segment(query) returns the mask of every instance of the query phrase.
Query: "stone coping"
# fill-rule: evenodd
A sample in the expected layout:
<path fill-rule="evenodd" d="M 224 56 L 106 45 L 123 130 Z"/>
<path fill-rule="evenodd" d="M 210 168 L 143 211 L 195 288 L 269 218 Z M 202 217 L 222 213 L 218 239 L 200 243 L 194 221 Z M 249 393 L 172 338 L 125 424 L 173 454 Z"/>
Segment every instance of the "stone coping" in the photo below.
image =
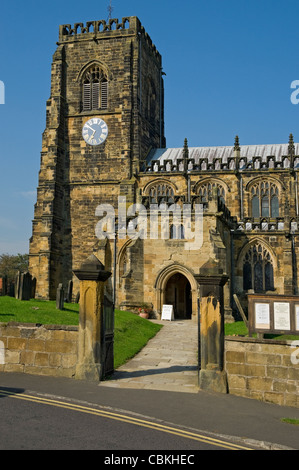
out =
<path fill-rule="evenodd" d="M 271 338 L 256 338 L 241 336 L 225 336 L 225 341 L 236 341 L 241 342 L 266 344 L 283 345 L 291 345 L 294 340 L 279 340 Z"/>
<path fill-rule="evenodd" d="M 0 322 L 0 327 L 3 326 L 21 327 L 32 328 L 37 328 L 42 327 L 48 330 L 59 330 L 74 331 L 78 331 L 79 327 L 80 326 L 74 325 L 62 325 L 52 324 L 34 323 L 18 322 L 10 321 L 8 322 Z"/>

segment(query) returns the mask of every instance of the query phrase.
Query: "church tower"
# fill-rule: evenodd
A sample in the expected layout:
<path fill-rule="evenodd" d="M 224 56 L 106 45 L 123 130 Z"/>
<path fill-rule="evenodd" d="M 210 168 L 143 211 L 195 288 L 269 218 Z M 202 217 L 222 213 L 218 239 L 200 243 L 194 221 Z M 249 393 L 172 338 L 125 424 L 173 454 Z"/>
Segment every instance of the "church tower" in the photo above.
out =
<path fill-rule="evenodd" d="M 51 75 L 51 95 L 46 104 L 46 127 L 43 135 L 39 179 L 30 246 L 30 272 L 37 280 L 36 297 L 47 299 L 55 298 L 58 283 L 66 284 L 72 277 L 72 273 L 92 252 L 97 240 L 95 233 L 96 221 L 95 211 L 97 206 L 104 203 L 111 204 L 116 208 L 119 195 L 125 195 L 130 203 L 135 202 L 136 177 L 140 164 L 147 156 L 151 149 L 165 147 L 164 128 L 164 98 L 161 57 L 137 17 L 126 17 L 120 22 L 115 19 L 87 22 L 60 26 L 57 48 L 53 56 Z"/>

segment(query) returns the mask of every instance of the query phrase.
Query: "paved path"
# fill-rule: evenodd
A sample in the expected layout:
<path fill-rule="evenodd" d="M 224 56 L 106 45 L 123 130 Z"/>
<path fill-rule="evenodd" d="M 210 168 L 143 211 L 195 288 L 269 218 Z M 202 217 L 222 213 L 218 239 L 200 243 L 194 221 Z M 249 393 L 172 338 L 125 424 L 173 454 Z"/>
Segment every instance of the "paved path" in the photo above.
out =
<path fill-rule="evenodd" d="M 152 320 L 163 325 L 163 327 L 134 358 L 116 370 L 111 379 L 101 383 L 99 386 L 110 387 L 159 390 L 181 392 L 198 393 L 197 346 L 197 339 L 198 329 L 197 322 L 189 320 L 164 321 Z"/>

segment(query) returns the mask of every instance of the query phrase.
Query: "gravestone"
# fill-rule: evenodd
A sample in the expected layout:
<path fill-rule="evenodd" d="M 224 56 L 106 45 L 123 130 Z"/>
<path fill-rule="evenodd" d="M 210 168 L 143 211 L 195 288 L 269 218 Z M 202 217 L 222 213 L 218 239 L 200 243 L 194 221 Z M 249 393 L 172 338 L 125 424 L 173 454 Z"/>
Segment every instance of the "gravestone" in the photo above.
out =
<path fill-rule="evenodd" d="M 8 285 L 7 276 L 3 276 L 2 279 L 2 296 L 6 296 L 7 295 Z"/>
<path fill-rule="evenodd" d="M 66 300 L 68 303 L 72 303 L 72 299 L 73 287 L 73 282 L 71 279 L 68 283 L 68 287 Z"/>
<path fill-rule="evenodd" d="M 25 273 L 21 273 L 20 277 L 19 290 L 19 297 L 17 297 L 21 300 L 30 300 L 31 296 L 32 282 L 32 278 L 31 273 L 27 272 Z"/>
<path fill-rule="evenodd" d="M 20 283 L 21 277 L 21 273 L 19 270 L 16 275 L 15 282 L 15 298 L 18 299 L 19 299 Z"/>
<path fill-rule="evenodd" d="M 34 299 L 35 299 L 36 285 L 36 278 L 32 278 L 31 285 L 31 298 Z"/>
<path fill-rule="evenodd" d="M 61 285 L 60 283 L 57 289 L 56 302 L 56 309 L 63 310 L 64 308 L 64 291 L 62 283 Z"/>
<path fill-rule="evenodd" d="M 20 273 L 19 284 L 19 288 L 18 299 L 21 300 L 25 300 L 23 299 L 24 293 L 24 273 Z"/>
<path fill-rule="evenodd" d="M 11 297 L 15 297 L 15 284 L 12 280 L 9 284 L 8 291 L 8 295 Z"/>

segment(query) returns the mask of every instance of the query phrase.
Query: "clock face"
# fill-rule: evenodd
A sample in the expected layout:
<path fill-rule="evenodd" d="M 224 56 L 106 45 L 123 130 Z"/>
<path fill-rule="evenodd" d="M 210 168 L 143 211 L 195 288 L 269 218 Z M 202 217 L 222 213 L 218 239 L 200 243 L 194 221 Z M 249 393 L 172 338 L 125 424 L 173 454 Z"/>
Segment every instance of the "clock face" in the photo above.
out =
<path fill-rule="evenodd" d="M 96 146 L 102 144 L 106 139 L 108 135 L 108 126 L 101 118 L 95 117 L 88 120 L 84 125 L 82 131 L 82 135 L 85 141 L 90 145 Z"/>

